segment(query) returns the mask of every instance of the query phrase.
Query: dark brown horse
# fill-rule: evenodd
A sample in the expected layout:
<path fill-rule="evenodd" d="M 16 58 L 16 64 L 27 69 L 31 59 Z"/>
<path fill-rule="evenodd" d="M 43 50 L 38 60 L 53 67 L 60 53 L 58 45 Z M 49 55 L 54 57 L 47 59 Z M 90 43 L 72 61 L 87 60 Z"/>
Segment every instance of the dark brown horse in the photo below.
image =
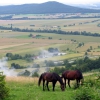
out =
<path fill-rule="evenodd" d="M 81 85 L 82 84 L 84 79 L 82 73 L 78 70 L 67 70 L 62 73 L 62 78 L 64 78 L 65 86 L 66 89 L 66 78 L 68 81 L 69 88 L 70 86 L 70 80 L 76 80 L 77 84 L 77 88 L 79 85 L 81 81 Z"/>
<path fill-rule="evenodd" d="M 56 73 L 44 72 L 46 73 L 42 73 L 40 77 L 39 76 L 38 85 L 39 87 L 41 82 L 43 79 L 43 92 L 45 89 L 44 90 L 45 82 L 46 80 L 46 85 L 49 92 L 49 87 L 48 86 L 49 82 L 52 82 L 53 87 L 53 91 L 54 91 L 55 85 L 58 80 L 59 82 L 61 86 L 60 86 L 62 91 L 66 90 L 65 89 L 63 81 L 61 77 Z"/>

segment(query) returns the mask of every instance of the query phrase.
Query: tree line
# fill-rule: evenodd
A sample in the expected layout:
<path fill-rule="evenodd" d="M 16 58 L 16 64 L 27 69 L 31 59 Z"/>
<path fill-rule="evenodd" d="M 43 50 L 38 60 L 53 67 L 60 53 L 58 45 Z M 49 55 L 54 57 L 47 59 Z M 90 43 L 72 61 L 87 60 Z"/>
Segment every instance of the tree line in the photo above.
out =
<path fill-rule="evenodd" d="M 55 72 L 59 74 L 60 74 L 65 70 L 77 70 L 77 69 L 83 72 L 87 72 L 95 69 L 100 69 L 100 56 L 98 59 L 94 60 L 90 59 L 86 56 L 85 58 L 84 56 L 84 59 L 75 60 L 73 63 L 68 63 L 70 62 L 66 59 L 65 61 L 64 59 L 64 66 L 66 67 L 58 68 L 60 67 L 55 67 L 55 68 L 51 70 L 51 72 Z"/>
<path fill-rule="evenodd" d="M 0 29 L 5 30 L 9 30 L 21 32 L 31 32 L 44 33 L 53 33 L 67 35 L 78 35 L 91 36 L 100 37 L 100 34 L 98 33 L 94 33 L 83 31 L 82 32 L 76 31 L 72 32 L 74 31 L 63 31 L 59 29 L 60 30 L 57 30 L 53 29 L 55 30 L 48 29 L 50 30 L 46 29 L 42 29 L 44 30 L 39 29 L 37 30 L 31 29 L 25 28 L 27 29 L 13 28 L 12 29 L 12 25 L 11 23 L 11 27 L 8 27 L 0 26 Z"/>
<path fill-rule="evenodd" d="M 34 55 L 29 54 L 25 54 L 25 56 L 22 56 L 18 54 L 6 53 L 6 58 L 7 56 L 8 60 L 15 60 L 20 59 L 27 60 L 28 61 L 32 59 L 33 60 L 32 58 L 36 55 L 32 54 Z"/>
<path fill-rule="evenodd" d="M 8 60 L 16 60 L 20 59 L 25 60 L 29 62 L 33 61 L 34 59 L 32 58 L 36 55 L 32 54 L 34 55 L 29 54 L 25 54 L 25 56 L 22 56 L 18 54 L 6 53 L 6 58 L 7 56 Z M 12 63 L 11 66 L 11 68 L 20 69 L 28 67 L 26 66 L 22 66 L 18 64 Z"/>

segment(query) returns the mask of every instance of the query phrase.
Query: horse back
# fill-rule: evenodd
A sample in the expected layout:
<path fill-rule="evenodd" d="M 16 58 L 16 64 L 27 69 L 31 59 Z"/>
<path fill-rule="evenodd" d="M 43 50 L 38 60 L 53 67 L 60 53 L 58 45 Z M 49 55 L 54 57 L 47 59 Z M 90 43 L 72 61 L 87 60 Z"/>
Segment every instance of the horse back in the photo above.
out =
<path fill-rule="evenodd" d="M 51 82 L 56 79 L 54 75 L 52 74 L 54 73 L 48 73 L 50 72 L 46 73 L 43 78 L 43 79 L 49 81 L 47 82 Z"/>
<path fill-rule="evenodd" d="M 67 78 L 67 73 L 68 75 L 69 70 L 67 70 L 62 73 L 62 78 Z"/>
<path fill-rule="evenodd" d="M 82 73 L 78 70 L 74 70 L 76 71 L 71 71 L 67 74 L 67 78 L 69 78 L 73 80 L 76 79 L 82 79 L 83 77 Z"/>

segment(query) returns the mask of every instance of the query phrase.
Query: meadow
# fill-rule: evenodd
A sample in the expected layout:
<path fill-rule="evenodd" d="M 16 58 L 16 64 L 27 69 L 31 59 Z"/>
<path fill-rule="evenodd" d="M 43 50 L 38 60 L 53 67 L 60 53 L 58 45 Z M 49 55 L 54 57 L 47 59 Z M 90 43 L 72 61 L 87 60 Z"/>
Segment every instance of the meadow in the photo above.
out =
<path fill-rule="evenodd" d="M 45 99 L 52 100 L 77 100 L 76 98 L 79 98 L 78 100 L 99 100 L 100 98 L 100 83 L 99 85 L 100 80 L 97 80 L 97 74 L 98 76 L 97 72 L 99 71 L 94 71 L 96 72 L 91 72 L 85 73 L 83 74 L 84 78 L 84 85 L 80 86 L 79 88 L 75 88 L 76 81 L 71 81 L 71 88 L 68 87 L 68 84 L 67 86 L 65 90 L 66 91 L 61 91 L 59 82 L 58 81 L 55 87 L 55 91 L 52 91 L 52 85 L 50 82 L 49 85 L 50 91 L 47 91 L 47 88 L 44 92 L 42 89 L 42 82 L 39 88 L 38 83 L 38 78 L 26 77 L 6 77 L 6 82 L 7 82 L 6 84 L 10 89 L 9 97 L 6 99 L 4 100 L 28 100 L 26 99 L 31 100 L 47 100 Z M 80 99 L 81 98 L 79 97 L 83 98 L 84 99 Z"/>

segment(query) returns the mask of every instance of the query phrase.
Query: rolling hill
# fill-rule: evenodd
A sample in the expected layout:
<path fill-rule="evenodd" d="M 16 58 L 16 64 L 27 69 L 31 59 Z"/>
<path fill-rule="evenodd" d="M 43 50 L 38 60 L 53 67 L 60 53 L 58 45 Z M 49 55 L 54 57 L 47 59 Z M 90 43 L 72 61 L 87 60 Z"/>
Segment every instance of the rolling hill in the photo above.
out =
<path fill-rule="evenodd" d="M 0 7 L 0 14 L 41 14 L 56 13 L 96 13 L 100 12 L 100 10 L 90 9 L 80 8 L 72 6 L 66 5 L 58 2 L 52 1 L 51 2 L 47 2 L 39 4 L 30 4 L 16 5 L 1 6 Z"/>

